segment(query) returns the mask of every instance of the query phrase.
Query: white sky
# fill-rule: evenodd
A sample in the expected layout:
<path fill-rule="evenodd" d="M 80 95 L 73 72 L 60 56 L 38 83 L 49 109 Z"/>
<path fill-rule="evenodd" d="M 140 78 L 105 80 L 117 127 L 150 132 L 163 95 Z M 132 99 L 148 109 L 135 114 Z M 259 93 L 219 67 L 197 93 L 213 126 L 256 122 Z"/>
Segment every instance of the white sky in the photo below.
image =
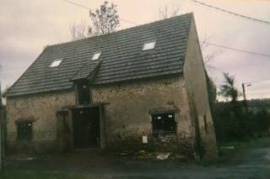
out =
<path fill-rule="evenodd" d="M 89 24 L 88 11 L 68 3 L 63 0 L 0 0 L 1 4 L 0 9 L 0 63 L 2 67 L 0 73 L 0 78 L 3 89 L 15 82 L 18 78 L 35 59 L 46 45 L 69 41 L 71 38 L 69 27 L 75 23 L 80 23 Z M 121 20 L 121 29 L 154 21 L 159 19 L 159 9 L 168 4 L 169 11 L 179 7 L 181 14 L 189 12 L 194 13 L 200 40 L 208 39 L 209 42 L 221 44 L 226 46 L 269 54 L 270 40 L 270 25 L 263 24 L 233 16 L 196 4 L 190 0 L 112 0 L 118 7 L 120 18 L 128 21 Z M 214 58 L 206 64 L 207 68 L 210 75 L 219 86 L 222 81 L 222 75 L 220 71 L 228 72 L 235 76 L 239 90 L 241 82 L 252 82 L 252 86 L 247 89 L 247 94 L 248 98 L 263 98 L 270 97 L 270 93 L 268 89 L 270 88 L 270 58 L 241 53 L 209 46 L 202 50 L 207 54 L 216 54 Z M 201 1 L 226 9 L 242 14 L 265 20 L 270 21 L 270 1 L 266 0 L 201 0 Z M 102 0 L 73 0 L 76 2 L 95 9 L 104 2 Z"/>

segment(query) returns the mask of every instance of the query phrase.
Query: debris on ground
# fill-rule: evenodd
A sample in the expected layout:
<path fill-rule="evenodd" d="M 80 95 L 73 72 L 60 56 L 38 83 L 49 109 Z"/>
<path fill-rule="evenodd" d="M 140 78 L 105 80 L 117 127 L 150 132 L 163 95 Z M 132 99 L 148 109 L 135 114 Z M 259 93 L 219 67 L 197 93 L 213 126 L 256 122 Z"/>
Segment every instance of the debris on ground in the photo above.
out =
<path fill-rule="evenodd" d="M 176 154 L 173 156 L 173 159 L 180 160 L 187 160 L 187 159 L 184 155 Z"/>
<path fill-rule="evenodd" d="M 188 159 L 186 156 L 181 153 L 173 152 L 168 152 L 170 151 L 165 152 L 149 151 L 145 150 L 141 149 L 143 150 L 133 151 L 123 151 L 116 154 L 118 156 L 126 159 L 128 158 L 138 160 L 174 160 L 183 161 L 187 161 Z"/>
<path fill-rule="evenodd" d="M 158 153 L 156 157 L 158 160 L 165 160 L 169 158 L 170 154 L 171 153 Z"/>
<path fill-rule="evenodd" d="M 36 158 L 34 157 L 21 156 L 17 156 L 15 157 L 10 157 L 11 159 L 19 161 L 29 161 L 36 160 Z"/>
<path fill-rule="evenodd" d="M 148 152 L 144 150 L 140 150 L 136 155 L 136 158 L 139 159 L 144 159 L 142 160 L 149 159 L 153 159 L 154 153 L 152 152 Z"/>
<path fill-rule="evenodd" d="M 128 156 L 130 154 L 127 152 L 122 152 L 121 151 L 120 156 Z"/>
<path fill-rule="evenodd" d="M 222 149 L 233 150 L 235 149 L 235 146 L 221 146 L 220 148 Z"/>

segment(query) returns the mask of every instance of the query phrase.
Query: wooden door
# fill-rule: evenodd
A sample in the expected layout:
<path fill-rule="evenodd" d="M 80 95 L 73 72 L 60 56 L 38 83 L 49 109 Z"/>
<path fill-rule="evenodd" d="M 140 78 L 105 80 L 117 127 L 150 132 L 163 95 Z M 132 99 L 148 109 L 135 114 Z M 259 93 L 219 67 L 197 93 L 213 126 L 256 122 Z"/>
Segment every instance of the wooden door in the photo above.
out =
<path fill-rule="evenodd" d="M 95 107 L 87 107 L 83 108 L 82 108 L 74 110 L 73 115 L 73 122 L 74 144 L 76 148 L 84 148 L 97 147 L 99 144 L 100 129 L 99 124 L 99 108 Z"/>

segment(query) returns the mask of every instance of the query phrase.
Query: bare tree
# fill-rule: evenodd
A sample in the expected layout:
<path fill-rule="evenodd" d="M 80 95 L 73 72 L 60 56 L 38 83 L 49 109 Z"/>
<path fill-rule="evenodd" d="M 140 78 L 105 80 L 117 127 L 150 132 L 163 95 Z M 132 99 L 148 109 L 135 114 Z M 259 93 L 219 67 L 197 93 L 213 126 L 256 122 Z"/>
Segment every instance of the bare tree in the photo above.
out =
<path fill-rule="evenodd" d="M 178 15 L 180 11 L 180 8 L 178 7 L 173 7 L 172 5 L 170 9 L 168 5 L 165 5 L 165 6 L 159 9 L 159 15 L 160 19 L 166 19 L 170 17 L 173 17 Z"/>
<path fill-rule="evenodd" d="M 72 40 L 77 40 L 82 39 L 86 37 L 87 37 L 87 31 L 86 33 L 87 28 L 86 25 L 82 24 L 84 23 L 79 24 L 75 24 L 75 23 L 71 25 L 70 28 L 70 32 Z"/>
<path fill-rule="evenodd" d="M 211 41 L 212 36 L 207 36 L 201 41 L 200 42 L 200 47 L 202 51 L 203 55 L 203 58 L 206 65 L 209 65 L 209 61 L 210 62 L 214 59 L 219 55 L 222 53 L 222 49 L 221 51 L 220 49 L 210 52 L 211 53 L 207 52 L 209 48 L 209 41 Z"/>
<path fill-rule="evenodd" d="M 93 28 L 89 28 L 89 32 L 90 34 L 94 33 L 96 35 L 105 34 L 113 32 L 118 28 L 120 23 L 119 21 L 119 17 L 117 7 L 116 5 L 112 3 L 108 3 L 106 0 L 100 7 L 100 8 L 95 10 L 95 11 L 90 10 L 89 15 L 91 19 L 92 25 Z"/>
<path fill-rule="evenodd" d="M 70 32 L 72 40 L 76 40 L 85 38 L 91 36 L 100 35 L 110 33 L 116 31 L 120 24 L 118 12 L 117 7 L 115 4 L 105 1 L 98 9 L 89 11 L 89 15 L 91 23 L 92 24 L 88 26 L 83 23 L 77 24 L 75 23 L 70 26 Z"/>

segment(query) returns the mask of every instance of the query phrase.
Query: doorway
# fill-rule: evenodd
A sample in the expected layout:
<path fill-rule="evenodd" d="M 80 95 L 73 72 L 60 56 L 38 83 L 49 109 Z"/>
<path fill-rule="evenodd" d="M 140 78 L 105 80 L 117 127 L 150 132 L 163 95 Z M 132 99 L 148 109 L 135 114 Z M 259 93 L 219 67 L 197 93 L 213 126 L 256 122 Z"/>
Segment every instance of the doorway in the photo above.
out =
<path fill-rule="evenodd" d="M 87 148 L 98 147 L 100 144 L 100 114 L 99 107 L 81 107 L 73 109 L 72 115 L 73 123 L 74 144 L 75 149 L 76 148 Z"/>

